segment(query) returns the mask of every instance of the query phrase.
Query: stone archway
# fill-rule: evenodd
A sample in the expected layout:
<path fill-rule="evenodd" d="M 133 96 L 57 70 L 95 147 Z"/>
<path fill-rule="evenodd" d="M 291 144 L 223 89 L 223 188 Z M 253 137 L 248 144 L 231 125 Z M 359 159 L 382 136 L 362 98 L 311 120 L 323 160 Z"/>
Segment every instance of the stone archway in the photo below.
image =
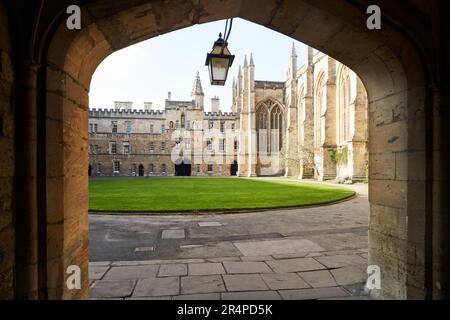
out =
<path fill-rule="evenodd" d="M 369 32 L 365 25 L 365 8 L 357 7 L 349 2 L 322 1 L 272 1 L 240 0 L 199 2 L 195 1 L 118 1 L 112 6 L 107 0 L 89 1 L 82 7 L 83 27 L 81 31 L 70 31 L 65 28 L 64 15 L 46 26 L 47 32 L 37 33 L 43 45 L 37 48 L 39 65 L 30 65 L 24 72 L 31 83 L 37 83 L 38 90 L 24 102 L 30 109 L 40 105 L 38 139 L 46 155 L 37 162 L 41 173 L 37 180 L 46 187 L 40 199 L 47 204 L 37 209 L 38 215 L 43 218 L 36 223 L 32 217 L 22 216 L 18 221 L 26 226 L 38 225 L 45 244 L 45 250 L 38 250 L 33 238 L 20 246 L 30 246 L 29 255 L 36 256 L 41 268 L 26 268 L 27 256 L 18 258 L 18 297 L 32 297 L 42 290 L 47 298 L 86 298 L 88 293 L 88 278 L 83 277 L 83 289 L 79 291 L 68 291 L 64 285 L 66 266 L 75 264 L 81 266 L 83 274 L 87 274 L 88 264 L 87 178 L 85 172 L 88 165 L 87 143 L 88 93 L 91 76 L 101 61 L 112 52 L 146 39 L 191 25 L 232 17 L 240 17 L 288 35 L 320 50 L 347 65 L 359 75 L 368 91 L 369 108 L 370 196 L 371 209 L 369 263 L 382 267 L 383 297 L 408 298 L 422 298 L 432 290 L 441 290 L 430 282 L 429 216 L 430 210 L 430 148 L 426 136 L 426 109 L 431 107 L 426 87 L 428 76 L 420 54 L 405 31 L 388 21 L 381 32 Z"/>

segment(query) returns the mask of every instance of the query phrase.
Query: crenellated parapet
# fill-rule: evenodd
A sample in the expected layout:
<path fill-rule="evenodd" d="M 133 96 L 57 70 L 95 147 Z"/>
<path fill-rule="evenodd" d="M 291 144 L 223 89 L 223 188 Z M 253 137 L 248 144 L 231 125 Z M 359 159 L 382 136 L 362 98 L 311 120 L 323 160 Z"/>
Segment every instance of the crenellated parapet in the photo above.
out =
<path fill-rule="evenodd" d="M 101 108 L 97 109 L 98 108 L 94 108 L 89 110 L 89 114 L 91 118 L 101 117 L 120 118 L 137 118 L 142 119 L 159 118 L 164 119 L 166 115 L 164 110 L 147 110 L 137 109 L 127 110 L 105 109 Z"/>
<path fill-rule="evenodd" d="M 229 120 L 234 120 L 238 118 L 240 116 L 236 113 L 230 112 L 225 112 L 219 111 L 221 112 L 204 112 L 204 118 L 208 120 L 218 119 Z"/>

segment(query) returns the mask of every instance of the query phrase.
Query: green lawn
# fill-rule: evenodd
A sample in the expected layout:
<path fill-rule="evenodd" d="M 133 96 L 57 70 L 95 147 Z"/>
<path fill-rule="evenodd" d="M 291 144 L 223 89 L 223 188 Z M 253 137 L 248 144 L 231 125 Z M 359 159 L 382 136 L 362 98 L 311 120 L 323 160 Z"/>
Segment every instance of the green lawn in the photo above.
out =
<path fill-rule="evenodd" d="M 196 211 L 267 208 L 300 206 L 332 202 L 352 196 L 354 191 L 338 187 L 304 183 L 293 181 L 227 178 L 152 178 L 148 179 L 107 179 L 91 180 L 89 186 L 90 210 L 95 211 L 161 212 L 188 211 Z"/>

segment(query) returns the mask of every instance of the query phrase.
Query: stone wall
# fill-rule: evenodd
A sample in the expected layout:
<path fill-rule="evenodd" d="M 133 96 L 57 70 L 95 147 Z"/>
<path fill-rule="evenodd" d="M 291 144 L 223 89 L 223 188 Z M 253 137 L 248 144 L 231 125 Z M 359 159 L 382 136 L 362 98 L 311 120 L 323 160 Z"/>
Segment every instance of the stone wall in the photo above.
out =
<path fill-rule="evenodd" d="M 0 154 L 0 258 L 0 300 L 14 298 L 14 288 L 15 246 L 14 209 L 13 205 L 14 197 L 14 175 L 15 171 L 14 160 L 14 118 L 12 98 L 14 78 L 11 60 L 11 43 L 8 17 L 4 6 L 4 2 L 0 2 L 0 148 L 2 151 Z"/>

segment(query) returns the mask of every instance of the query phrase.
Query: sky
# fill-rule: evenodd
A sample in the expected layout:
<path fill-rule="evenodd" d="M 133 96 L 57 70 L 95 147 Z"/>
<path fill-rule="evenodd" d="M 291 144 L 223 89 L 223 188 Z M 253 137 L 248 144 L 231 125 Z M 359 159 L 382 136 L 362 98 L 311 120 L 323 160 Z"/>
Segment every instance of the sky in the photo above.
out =
<path fill-rule="evenodd" d="M 220 97 L 220 110 L 227 112 L 231 110 L 233 76 L 237 76 L 239 65 L 243 65 L 245 54 L 253 53 L 255 65 L 255 80 L 285 81 L 293 43 L 295 44 L 298 56 L 298 68 L 306 61 L 306 45 L 282 34 L 239 18 L 233 20 L 233 27 L 228 40 L 228 48 L 236 57 L 232 67 L 229 72 L 226 86 L 210 86 L 207 66 L 205 66 L 206 54 L 211 51 L 213 43 L 217 39 L 220 32 L 224 32 L 225 20 L 198 25 L 168 33 L 131 46 L 115 52 L 106 58 L 99 66 L 93 76 L 90 88 L 90 108 L 114 108 L 114 101 L 133 101 L 133 109 L 143 109 L 143 102 L 153 102 L 153 108 L 162 110 L 169 91 L 172 93 L 172 100 L 191 100 L 191 93 L 197 70 L 200 74 L 205 98 L 205 111 L 210 111 L 212 97 L 216 96 Z"/>

